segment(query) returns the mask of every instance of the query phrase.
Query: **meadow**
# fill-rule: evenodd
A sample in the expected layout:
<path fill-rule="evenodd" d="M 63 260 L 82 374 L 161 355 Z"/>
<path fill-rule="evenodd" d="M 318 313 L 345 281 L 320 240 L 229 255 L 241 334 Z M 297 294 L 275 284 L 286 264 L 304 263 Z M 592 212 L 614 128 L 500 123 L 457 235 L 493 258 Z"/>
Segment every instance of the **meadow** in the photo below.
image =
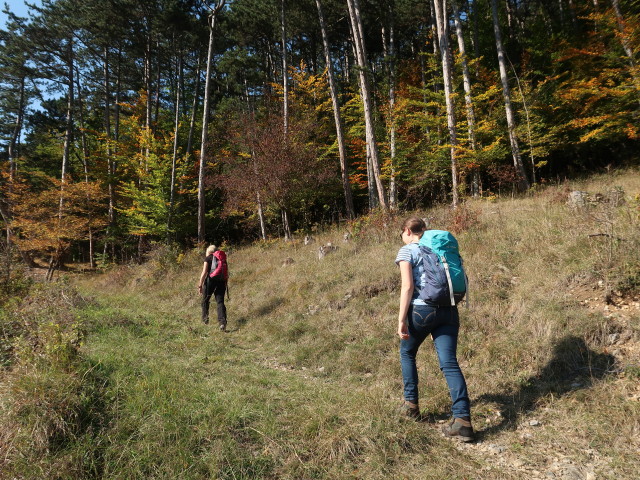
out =
<path fill-rule="evenodd" d="M 201 322 L 197 284 L 203 253 L 158 247 L 143 265 L 117 265 L 100 274 L 66 275 L 51 284 L 37 284 L 3 306 L 0 384 L 0 479 L 547 479 L 634 479 L 640 468 L 640 176 L 638 170 L 626 170 L 540 187 L 523 197 L 470 199 L 455 211 L 443 206 L 417 213 L 428 218 L 432 228 L 450 229 L 457 235 L 470 281 L 469 307 L 462 305 L 459 359 L 468 383 L 478 441 L 467 445 L 442 437 L 440 427 L 448 417 L 449 395 L 431 344 L 425 343 L 419 357 L 422 422 L 410 421 L 400 415 L 401 391 L 396 324 L 400 275 L 393 262 L 400 243 L 400 217 L 375 213 L 339 227 L 313 232 L 314 243 L 271 241 L 244 246 L 226 245 L 231 273 L 228 333 Z M 568 194 L 575 190 L 589 192 L 587 204 L 573 208 L 567 205 Z M 330 242 L 339 249 L 319 260 L 317 248 Z"/>

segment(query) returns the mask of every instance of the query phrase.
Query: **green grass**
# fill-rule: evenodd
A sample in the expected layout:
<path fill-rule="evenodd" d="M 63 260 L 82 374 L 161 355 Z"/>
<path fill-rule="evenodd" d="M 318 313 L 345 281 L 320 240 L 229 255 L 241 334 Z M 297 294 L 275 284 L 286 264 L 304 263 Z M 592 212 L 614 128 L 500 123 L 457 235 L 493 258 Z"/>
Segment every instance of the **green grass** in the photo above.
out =
<path fill-rule="evenodd" d="M 199 301 L 195 287 L 202 263 L 199 253 L 157 252 L 150 262 L 140 267 L 118 267 L 106 274 L 73 279 L 80 294 L 69 304 L 60 300 L 47 309 L 28 299 L 13 311 L 21 314 L 22 323 L 3 317 L 3 330 L 24 328 L 23 335 L 11 335 L 5 370 L 0 373 L 0 444 L 6 452 L 0 460 L 0 478 L 219 479 L 464 479 L 543 478 L 565 459 L 598 478 L 635 478 L 638 468 L 640 416 L 638 310 L 602 310 L 607 294 L 618 304 L 638 296 L 640 229 L 640 177 L 634 170 L 544 189 L 525 198 L 492 202 L 470 200 L 457 215 L 443 207 L 426 212 L 435 227 L 456 229 L 471 282 L 472 309 L 461 308 L 462 324 L 458 355 L 468 382 L 479 443 L 462 446 L 441 437 L 437 420 L 447 418 L 449 394 L 428 341 L 419 357 L 421 408 L 432 421 L 415 423 L 397 417 L 402 391 L 395 334 L 399 280 L 393 261 L 398 248 L 398 219 L 375 215 L 357 221 L 358 237 L 344 244 L 341 229 L 318 234 L 318 242 L 339 245 L 338 251 L 318 261 L 316 245 L 274 242 L 230 249 L 229 334 L 199 322 Z M 563 204 L 570 189 L 604 193 L 618 185 L 626 192 L 627 204 L 616 207 L 601 203 L 584 212 L 572 212 Z M 599 309 L 590 309 L 579 302 L 590 296 L 600 298 Z M 607 341 L 614 332 L 626 339 L 616 344 Z"/>

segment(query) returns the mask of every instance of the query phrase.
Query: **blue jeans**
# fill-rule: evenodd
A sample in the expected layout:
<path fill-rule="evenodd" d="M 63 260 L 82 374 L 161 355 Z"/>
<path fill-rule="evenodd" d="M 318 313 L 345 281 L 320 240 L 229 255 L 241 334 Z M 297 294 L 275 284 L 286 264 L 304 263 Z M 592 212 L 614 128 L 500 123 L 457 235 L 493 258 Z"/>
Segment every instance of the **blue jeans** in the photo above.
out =
<path fill-rule="evenodd" d="M 408 322 L 409 338 L 400 342 L 400 356 L 402 373 L 404 385 L 404 400 L 414 403 L 418 403 L 419 396 L 418 389 L 418 374 L 416 366 L 416 355 L 420 346 L 429 334 L 431 334 L 439 360 L 440 368 L 446 378 L 452 402 L 452 413 L 454 417 L 470 417 L 470 404 L 465 380 L 456 357 L 457 340 L 459 328 L 459 319 L 457 307 L 435 307 L 423 305 L 411 305 L 407 314 Z"/>

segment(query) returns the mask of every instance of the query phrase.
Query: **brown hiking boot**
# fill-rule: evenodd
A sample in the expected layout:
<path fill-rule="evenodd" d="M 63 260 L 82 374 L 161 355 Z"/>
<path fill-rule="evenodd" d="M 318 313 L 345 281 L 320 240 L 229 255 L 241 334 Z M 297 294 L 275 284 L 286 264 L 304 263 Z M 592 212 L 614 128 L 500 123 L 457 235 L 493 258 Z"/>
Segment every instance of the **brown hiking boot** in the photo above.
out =
<path fill-rule="evenodd" d="M 462 441 L 467 442 L 471 442 L 475 440 L 474 432 L 470 421 L 460 418 L 455 418 L 447 425 L 443 426 L 442 430 L 445 436 L 450 437 L 459 437 Z"/>
<path fill-rule="evenodd" d="M 403 415 L 407 417 L 418 421 L 421 417 L 420 411 L 418 403 L 409 402 L 405 400 L 401 406 L 401 411 Z"/>

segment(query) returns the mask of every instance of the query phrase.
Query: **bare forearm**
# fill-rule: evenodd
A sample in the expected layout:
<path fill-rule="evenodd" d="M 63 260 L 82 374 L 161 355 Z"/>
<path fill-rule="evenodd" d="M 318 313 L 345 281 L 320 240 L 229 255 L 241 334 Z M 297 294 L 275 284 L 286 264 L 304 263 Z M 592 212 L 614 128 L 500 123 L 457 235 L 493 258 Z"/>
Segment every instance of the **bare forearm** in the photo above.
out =
<path fill-rule="evenodd" d="M 400 300 L 398 320 L 398 323 L 401 324 L 405 321 L 409 307 L 411 299 L 411 293 L 412 293 L 410 289 L 402 289 L 401 291 Z"/>

